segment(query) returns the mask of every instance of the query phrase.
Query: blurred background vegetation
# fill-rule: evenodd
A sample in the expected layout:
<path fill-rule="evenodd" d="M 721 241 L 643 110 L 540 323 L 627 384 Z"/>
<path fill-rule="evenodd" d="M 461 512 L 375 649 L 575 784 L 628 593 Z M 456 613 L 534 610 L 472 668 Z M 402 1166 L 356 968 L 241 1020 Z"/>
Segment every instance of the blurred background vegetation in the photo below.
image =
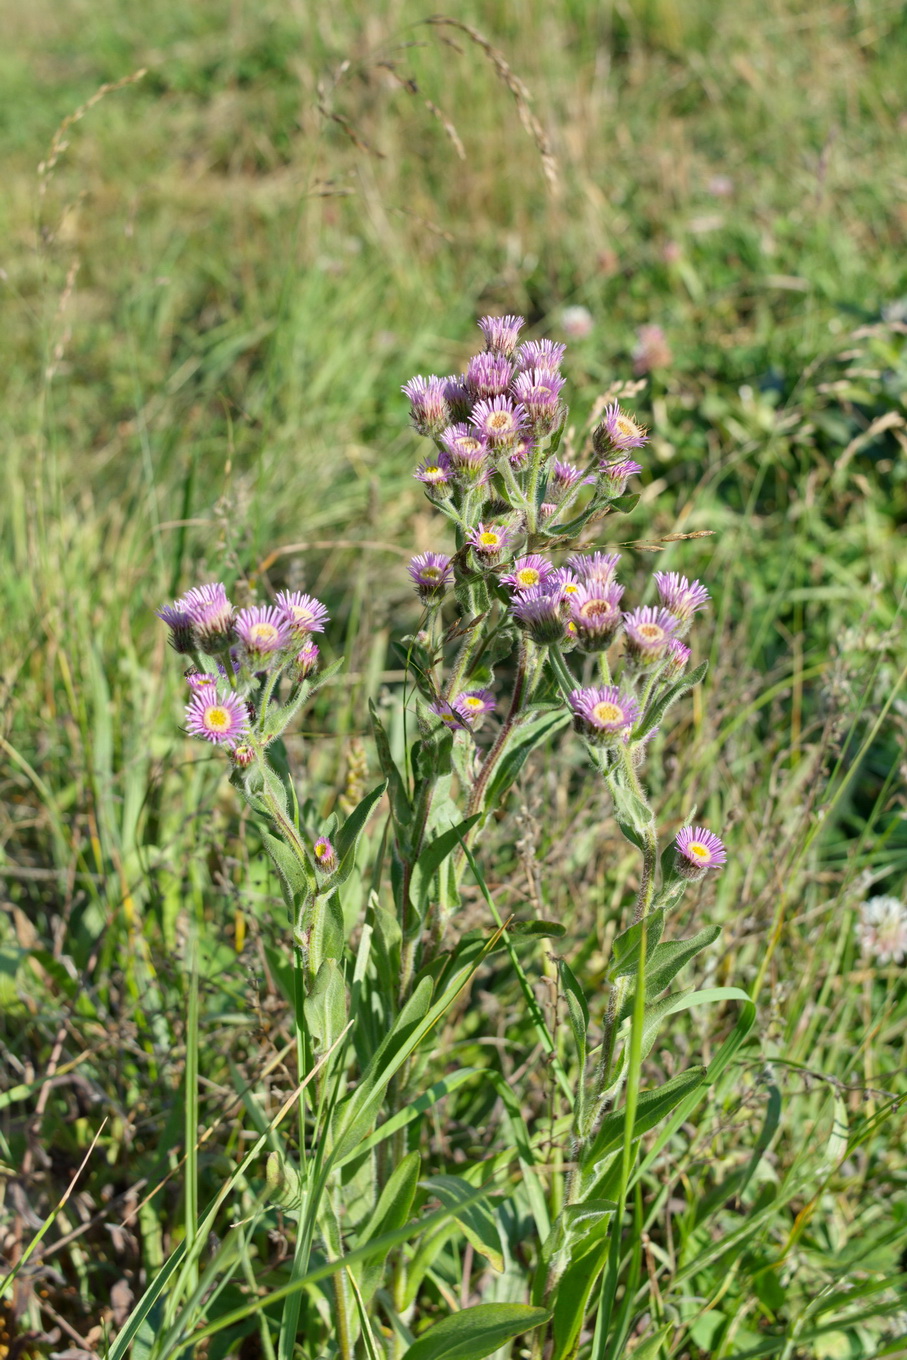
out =
<path fill-rule="evenodd" d="M 304 583 L 332 608 L 327 655 L 346 653 L 349 673 L 322 694 L 291 754 L 319 809 L 377 773 L 366 724 L 369 698 L 392 711 L 403 679 L 393 642 L 418 619 L 404 561 L 447 540 L 410 473 L 420 452 L 399 386 L 415 372 L 454 372 L 476 345 L 475 317 L 490 310 L 525 313 L 531 335 L 571 338 L 565 370 L 577 431 L 602 393 L 637 382 L 631 404 L 652 429 L 641 503 L 610 540 L 627 542 L 625 579 L 640 588 L 655 564 L 703 578 L 715 598 L 714 631 L 698 630 L 711 679 L 655 746 L 649 772 L 665 829 L 676 829 L 693 807 L 728 840 L 733 866 L 699 901 L 726 929 L 715 974 L 756 990 L 762 1023 L 731 1102 L 703 1110 L 670 1202 L 678 1241 L 696 1241 L 696 1197 L 716 1196 L 762 1126 L 761 1082 L 778 1083 L 784 1110 L 758 1203 L 776 1200 L 719 1304 L 691 1310 L 677 1354 L 739 1354 L 790 1331 L 829 1282 L 894 1276 L 907 1229 L 901 1155 L 905 994 L 901 968 L 874 968 L 856 950 L 853 909 L 868 891 L 902 892 L 907 860 L 903 595 L 907 506 L 907 20 L 900 2 L 476 0 L 441 18 L 409 0 L 313 5 L 304 0 L 1 1 L 0 83 L 3 436 L 0 705 L 0 1011 L 4 1253 L 13 1263 L 65 1190 L 106 1115 L 97 1151 L 6 1308 L 13 1348 L 95 1350 L 179 1236 L 186 918 L 203 923 L 203 1172 L 212 1187 L 243 1143 L 245 1083 L 277 1103 L 289 1079 L 272 1057 L 288 1039 L 286 1008 L 264 958 L 286 926 L 259 844 L 209 754 L 181 737 L 180 673 L 152 611 L 193 582 L 223 578 L 240 603 Z M 508 910 L 533 898 L 569 927 L 563 951 L 592 978 L 604 959 L 629 864 L 569 742 L 537 759 L 502 819 L 486 873 Z M 837 1317 L 794 1355 L 880 1355 L 907 1301 L 894 1285 L 853 1321 Z M 530 1044 L 513 979 L 499 969 L 475 999 L 517 1048 Z M 668 1073 L 714 1040 L 706 1022 L 684 1017 L 660 1065 Z M 498 1061 L 468 1011 L 452 1018 L 445 1040 L 478 1064 Z M 467 1141 L 495 1123 L 494 1102 L 463 1096 L 449 1126 Z M 724 1281 L 719 1266 L 684 1287 L 704 1299 Z M 541 1069 L 526 1100 L 542 1110 L 551 1090 Z M 701 536 L 646 550 L 668 534 Z"/>

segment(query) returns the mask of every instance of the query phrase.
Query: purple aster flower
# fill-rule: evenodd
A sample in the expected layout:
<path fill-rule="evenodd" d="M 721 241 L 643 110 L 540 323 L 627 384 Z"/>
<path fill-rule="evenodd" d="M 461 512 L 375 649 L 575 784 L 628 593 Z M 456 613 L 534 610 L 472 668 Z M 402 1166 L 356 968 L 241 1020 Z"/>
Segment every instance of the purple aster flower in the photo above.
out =
<path fill-rule="evenodd" d="M 624 587 L 615 583 L 603 587 L 595 583 L 582 585 L 569 599 L 569 623 L 574 626 L 569 630 L 582 651 L 589 652 L 604 651 L 610 646 L 621 626 L 620 602 Z"/>
<path fill-rule="evenodd" d="M 556 459 L 552 463 L 547 486 L 548 493 L 556 496 L 560 502 L 577 484 L 584 484 L 595 481 L 594 476 L 588 476 L 579 468 L 569 463 Z"/>
<path fill-rule="evenodd" d="M 315 841 L 313 848 L 316 865 L 324 874 L 331 874 L 337 866 L 337 855 L 330 839 L 325 835 Z"/>
<path fill-rule="evenodd" d="M 696 612 L 703 609 L 710 598 L 709 591 L 697 580 L 691 583 L 683 576 L 675 572 L 654 572 L 654 579 L 661 604 L 683 624 L 689 624 Z"/>
<path fill-rule="evenodd" d="M 600 586 L 608 586 L 614 581 L 616 570 L 621 558 L 619 553 L 607 554 L 596 551 L 590 554 L 577 553 L 567 558 L 567 563 L 583 584 L 589 585 L 593 583 Z"/>
<path fill-rule="evenodd" d="M 553 373 L 558 371 L 566 350 L 566 345 L 544 339 L 524 342 L 515 353 L 517 368 L 521 371 L 532 369 Z"/>
<path fill-rule="evenodd" d="M 500 578 L 502 583 L 508 585 L 515 591 L 520 592 L 543 585 L 553 572 L 552 564 L 539 554 L 530 554 L 519 558 L 512 565 L 510 572 Z"/>
<path fill-rule="evenodd" d="M 629 477 L 642 471 L 642 466 L 634 460 L 625 458 L 609 461 L 604 461 L 599 464 L 599 482 L 604 495 L 611 499 L 617 498 L 625 493 Z"/>
<path fill-rule="evenodd" d="M 432 375 L 427 378 L 417 375 L 401 388 L 402 392 L 409 398 L 411 405 L 411 421 L 416 430 L 423 435 L 436 436 L 446 427 L 450 420 L 450 408 L 446 394 L 446 384 L 448 380 Z"/>
<path fill-rule="evenodd" d="M 539 517 L 543 520 L 551 518 L 555 515 L 558 509 L 558 505 L 554 502 L 547 501 L 541 503 L 539 507 Z"/>
<path fill-rule="evenodd" d="M 473 548 L 477 555 L 490 565 L 501 557 L 506 549 L 510 538 L 510 530 L 505 526 L 486 526 L 480 522 L 467 537 L 467 541 Z"/>
<path fill-rule="evenodd" d="M 187 610 L 197 645 L 210 654 L 220 652 L 228 648 L 235 636 L 234 625 L 235 618 L 233 606 L 227 598 L 223 583 L 212 583 L 191 589 L 183 598 L 182 603 Z"/>
<path fill-rule="evenodd" d="M 458 712 L 455 704 L 443 699 L 439 699 L 432 702 L 429 707 L 441 720 L 443 724 L 453 731 L 465 730 L 467 725 L 464 720 L 462 714 Z"/>
<path fill-rule="evenodd" d="M 567 601 L 579 591 L 582 583 L 573 571 L 566 567 L 561 567 L 552 572 L 549 582 L 551 588 L 557 588 L 560 598 Z"/>
<path fill-rule="evenodd" d="M 236 629 L 246 657 L 254 666 L 272 658 L 289 644 L 291 637 L 290 625 L 281 610 L 273 606 L 255 606 L 238 611 Z"/>
<path fill-rule="evenodd" d="M 519 332 L 525 324 L 525 320 L 522 316 L 508 315 L 502 317 L 490 316 L 481 317 L 477 323 L 484 336 L 487 350 L 496 352 L 506 357 L 512 355 L 517 346 Z"/>
<path fill-rule="evenodd" d="M 466 419 L 472 408 L 472 397 L 466 384 L 464 375 L 453 375 L 443 379 L 444 387 L 444 395 L 451 413 L 451 419 L 455 421 Z"/>
<path fill-rule="evenodd" d="M 467 691 L 460 694 L 453 700 L 453 707 L 460 716 L 463 722 L 470 728 L 475 727 L 487 713 L 492 712 L 496 705 L 491 691 L 487 689 L 472 691 Z"/>
<path fill-rule="evenodd" d="M 245 701 L 233 693 L 221 694 L 216 692 L 204 692 L 194 695 L 184 710 L 188 733 L 216 744 L 234 747 L 248 734 L 249 728 L 248 710 Z"/>
<path fill-rule="evenodd" d="M 413 476 L 425 485 L 427 493 L 434 498 L 445 498 L 451 494 L 452 470 L 452 463 L 449 454 L 442 450 L 427 458 L 420 464 Z"/>
<path fill-rule="evenodd" d="M 450 583 L 452 571 L 450 556 L 435 552 L 427 552 L 415 556 L 411 559 L 408 570 L 421 600 L 426 603 L 441 601 Z"/>
<path fill-rule="evenodd" d="M 605 455 L 611 452 L 624 452 L 630 449 L 641 447 L 648 442 L 646 428 L 640 425 L 627 413 L 622 410 L 617 402 L 613 402 L 606 409 L 602 420 L 593 435 L 593 446 L 600 455 Z"/>
<path fill-rule="evenodd" d="M 191 693 L 196 694 L 206 692 L 212 692 L 211 687 L 216 687 L 219 678 L 211 673 L 191 669 L 185 673 L 185 677 Z"/>
<path fill-rule="evenodd" d="M 170 644 L 177 653 L 186 655 L 192 653 L 195 649 L 192 627 L 192 621 L 185 598 L 179 599 L 157 611 L 157 615 L 170 629 Z"/>
<path fill-rule="evenodd" d="M 469 362 L 465 378 L 467 388 L 474 399 L 486 399 L 506 394 L 513 375 L 513 367 L 507 358 L 501 355 L 486 352 L 473 357 Z"/>
<path fill-rule="evenodd" d="M 446 428 L 439 437 L 448 456 L 457 480 L 462 484 L 475 486 L 481 484 L 488 471 L 488 446 L 484 440 L 476 437 L 475 432 L 464 422 Z"/>
<path fill-rule="evenodd" d="M 682 877 L 695 881 L 702 878 L 708 869 L 719 869 L 726 861 L 726 850 L 718 836 L 703 827 L 686 827 L 679 832 L 674 843 L 675 848 L 674 867 Z"/>
<path fill-rule="evenodd" d="M 623 615 L 628 655 L 641 664 L 652 664 L 664 656 L 668 644 L 676 635 L 677 621 L 667 610 L 645 605 Z"/>
<path fill-rule="evenodd" d="M 309 638 L 293 660 L 294 676 L 297 682 L 304 680 L 316 670 L 319 663 L 320 652 L 318 646 Z"/>
<path fill-rule="evenodd" d="M 315 598 L 302 592 L 284 592 L 277 593 L 276 605 L 282 612 L 294 636 L 301 637 L 312 632 L 323 632 L 325 623 L 329 620 L 329 614 L 325 606 Z"/>
<path fill-rule="evenodd" d="M 508 455 L 510 466 L 516 471 L 525 468 L 536 449 L 536 444 L 529 437 L 520 437 L 510 450 Z"/>
<path fill-rule="evenodd" d="M 234 764 L 241 768 L 246 768 L 251 765 L 254 759 L 254 751 L 252 747 L 246 743 L 242 743 L 231 749 L 231 758 Z"/>
<path fill-rule="evenodd" d="M 532 369 L 520 373 L 514 381 L 512 390 L 514 398 L 523 406 L 530 426 L 534 433 L 543 435 L 549 433 L 557 422 L 559 411 L 559 394 L 565 382 L 564 378 L 554 372 Z"/>
<path fill-rule="evenodd" d="M 470 418 L 472 424 L 491 445 L 498 448 L 505 448 L 515 443 L 524 428 L 526 421 L 526 414 L 524 408 L 506 396 L 499 396 L 489 400 L 477 402 Z"/>
<path fill-rule="evenodd" d="M 676 681 L 683 673 L 691 655 L 690 648 L 674 637 L 669 643 L 666 652 L 666 657 L 661 679 L 669 681 Z"/>
<path fill-rule="evenodd" d="M 634 696 L 621 692 L 617 686 L 610 685 L 601 687 L 590 687 L 573 690 L 570 695 L 570 705 L 573 711 L 575 729 L 596 744 L 605 744 L 622 738 L 624 732 L 632 728 L 639 716 L 639 706 Z"/>
<path fill-rule="evenodd" d="M 562 602 L 559 590 L 550 590 L 545 584 L 517 593 L 511 605 L 513 617 L 535 642 L 546 645 L 563 641 L 565 632 Z"/>

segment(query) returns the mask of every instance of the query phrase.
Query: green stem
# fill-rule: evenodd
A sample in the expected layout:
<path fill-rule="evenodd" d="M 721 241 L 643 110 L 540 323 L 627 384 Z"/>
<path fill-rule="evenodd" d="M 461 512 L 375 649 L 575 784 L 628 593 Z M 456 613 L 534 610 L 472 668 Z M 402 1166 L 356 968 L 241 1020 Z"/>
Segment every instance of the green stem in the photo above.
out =
<path fill-rule="evenodd" d="M 501 755 L 519 714 L 526 686 L 528 659 L 528 649 L 526 640 L 521 638 L 517 673 L 509 710 L 496 739 L 483 762 L 476 779 L 468 802 L 466 816 L 471 816 L 481 809 L 483 797 L 489 779 Z"/>

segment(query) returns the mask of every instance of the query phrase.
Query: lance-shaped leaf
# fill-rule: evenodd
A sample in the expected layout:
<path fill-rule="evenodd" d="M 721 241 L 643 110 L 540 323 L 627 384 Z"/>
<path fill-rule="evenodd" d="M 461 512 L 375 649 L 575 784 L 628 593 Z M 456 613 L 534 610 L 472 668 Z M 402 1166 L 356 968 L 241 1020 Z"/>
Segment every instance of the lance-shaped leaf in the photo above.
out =
<path fill-rule="evenodd" d="M 320 965 L 313 985 L 303 1004 L 306 1025 L 313 1040 L 316 1054 L 330 1048 L 343 1030 L 347 1021 L 347 1006 L 346 989 L 341 971 L 334 958 L 326 958 Z"/>
<path fill-rule="evenodd" d="M 277 873 L 284 899 L 291 914 L 314 893 L 315 885 L 314 874 L 310 869 L 285 842 L 267 832 L 262 831 L 262 840 Z"/>
<path fill-rule="evenodd" d="M 669 1080 L 660 1089 L 641 1092 L 638 1101 L 632 1136 L 634 1141 L 652 1128 L 690 1093 L 703 1083 L 707 1074 L 707 1068 L 700 1066 L 690 1069 Z M 583 1150 L 582 1163 L 585 1168 L 595 1167 L 623 1145 L 626 1110 L 622 1108 L 605 1117 L 594 1140 Z"/>
<path fill-rule="evenodd" d="M 566 927 L 561 923 L 543 919 L 532 919 L 528 920 L 512 920 L 507 925 L 507 934 L 525 937 L 561 938 L 566 934 Z"/>
<path fill-rule="evenodd" d="M 358 1234 L 357 1247 L 365 1246 L 372 1240 L 403 1226 L 409 1218 L 421 1168 L 421 1158 L 419 1152 L 412 1152 L 403 1158 L 391 1174 L 368 1221 Z M 384 1263 L 390 1249 L 385 1245 L 361 1263 L 359 1274 L 361 1293 L 366 1300 L 372 1296 L 382 1280 Z"/>
<path fill-rule="evenodd" d="M 658 946 L 664 927 L 665 917 L 663 911 L 657 910 L 649 913 L 645 920 L 637 922 L 615 938 L 607 974 L 612 978 L 634 975 L 637 971 L 643 931 L 645 928 L 646 940 L 646 957 L 647 967 Z"/>
<path fill-rule="evenodd" d="M 482 1360 L 509 1340 L 531 1330 L 547 1321 L 551 1315 L 550 1310 L 517 1303 L 488 1303 L 463 1309 L 441 1320 L 416 1340 L 404 1353 L 403 1360 Z"/>
<path fill-rule="evenodd" d="M 423 1180 L 422 1185 L 438 1198 L 443 1205 L 451 1210 L 467 1239 L 479 1253 L 485 1256 L 496 1271 L 503 1272 L 504 1260 L 500 1229 L 488 1199 L 474 1200 L 475 1188 L 464 1179 L 451 1175 L 437 1175 Z"/>
<path fill-rule="evenodd" d="M 421 920 L 425 913 L 434 876 L 448 856 L 456 850 L 478 818 L 478 813 L 445 830 L 427 845 L 420 854 L 413 869 L 410 887 L 410 896 Z"/>
<path fill-rule="evenodd" d="M 631 735 L 631 741 L 635 742 L 641 740 L 661 722 L 669 707 L 687 691 L 702 681 L 708 670 L 708 661 L 703 661 L 695 670 L 675 682 L 651 705 Z"/>
<path fill-rule="evenodd" d="M 400 830 L 407 827 L 411 817 L 411 808 L 404 780 L 392 756 L 387 734 L 378 716 L 374 702 L 370 701 L 369 706 L 378 757 L 382 771 L 387 781 L 387 787 L 395 823 Z"/>
<path fill-rule="evenodd" d="M 669 985 L 680 970 L 700 952 L 713 943 L 721 934 L 720 926 L 708 926 L 692 937 L 684 940 L 660 942 L 647 960 L 646 983 L 646 998 L 655 997 Z M 621 1017 L 630 1013 L 625 1004 Z"/>
<path fill-rule="evenodd" d="M 565 961 L 558 959 L 558 967 L 562 986 L 567 1005 L 569 1022 L 573 1033 L 579 1060 L 580 1082 L 582 1087 L 582 1075 L 585 1065 L 587 1049 L 587 1034 L 589 1022 L 589 1010 L 583 990 L 574 974 Z"/>
<path fill-rule="evenodd" d="M 508 740 L 496 769 L 486 789 L 483 808 L 487 811 L 499 807 L 505 795 L 515 782 L 532 751 L 570 721 L 570 714 L 559 704 L 555 709 L 547 708 L 539 716 L 530 718 L 516 727 Z"/>
<path fill-rule="evenodd" d="M 388 783 L 386 779 L 366 795 L 349 816 L 337 832 L 334 848 L 337 856 L 338 866 L 330 878 L 329 883 L 332 889 L 341 885 L 348 879 L 353 870 L 358 843 L 373 809 L 388 787 Z"/>
<path fill-rule="evenodd" d="M 616 812 L 619 826 L 624 835 L 640 848 L 644 847 L 643 835 L 653 821 L 651 809 L 635 793 L 614 778 L 609 781 L 609 786 Z M 628 826 L 634 834 L 629 833 Z"/>

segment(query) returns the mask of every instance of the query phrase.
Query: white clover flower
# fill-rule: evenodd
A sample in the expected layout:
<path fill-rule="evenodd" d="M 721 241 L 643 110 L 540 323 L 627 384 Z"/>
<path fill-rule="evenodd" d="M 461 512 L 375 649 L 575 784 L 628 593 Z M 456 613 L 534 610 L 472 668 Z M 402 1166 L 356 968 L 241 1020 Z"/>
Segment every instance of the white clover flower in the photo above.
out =
<path fill-rule="evenodd" d="M 902 963 L 907 955 L 907 906 L 894 896 L 884 895 L 874 897 L 860 904 L 856 930 L 862 952 L 868 956 L 874 956 L 881 965 L 889 962 Z"/>

